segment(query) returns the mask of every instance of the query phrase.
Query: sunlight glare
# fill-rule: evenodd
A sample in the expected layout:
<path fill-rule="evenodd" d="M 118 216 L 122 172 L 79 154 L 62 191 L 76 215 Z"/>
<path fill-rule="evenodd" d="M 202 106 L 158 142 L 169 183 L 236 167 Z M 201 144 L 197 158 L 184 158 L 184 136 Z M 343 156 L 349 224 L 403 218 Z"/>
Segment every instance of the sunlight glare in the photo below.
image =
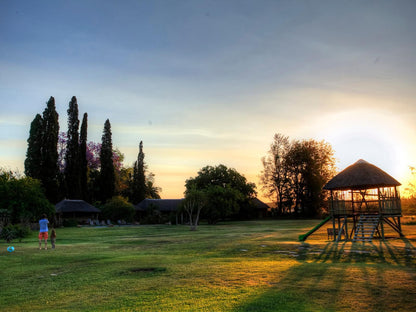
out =
<path fill-rule="evenodd" d="M 318 120 L 320 132 L 318 137 L 323 138 L 331 144 L 335 152 L 335 156 L 339 162 L 338 164 L 340 171 L 358 160 L 363 159 L 379 167 L 395 178 L 404 185 L 408 182 L 405 180 L 411 164 L 411 152 L 409 143 L 413 140 L 405 130 L 406 128 L 403 121 L 394 116 L 390 112 L 386 111 L 362 108 L 348 111 L 338 112 L 322 117 Z"/>

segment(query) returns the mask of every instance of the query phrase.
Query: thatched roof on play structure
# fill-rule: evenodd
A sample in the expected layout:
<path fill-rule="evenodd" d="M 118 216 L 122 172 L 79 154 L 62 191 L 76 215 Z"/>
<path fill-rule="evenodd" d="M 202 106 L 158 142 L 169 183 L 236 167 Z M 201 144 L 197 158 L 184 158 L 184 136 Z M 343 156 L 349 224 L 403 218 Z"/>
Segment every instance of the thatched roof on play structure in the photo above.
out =
<path fill-rule="evenodd" d="M 324 186 L 324 189 L 331 190 L 367 189 L 381 187 L 390 187 L 402 185 L 398 181 L 382 170 L 376 166 L 364 160 L 360 159 L 355 163 L 346 168 L 338 174 Z"/>

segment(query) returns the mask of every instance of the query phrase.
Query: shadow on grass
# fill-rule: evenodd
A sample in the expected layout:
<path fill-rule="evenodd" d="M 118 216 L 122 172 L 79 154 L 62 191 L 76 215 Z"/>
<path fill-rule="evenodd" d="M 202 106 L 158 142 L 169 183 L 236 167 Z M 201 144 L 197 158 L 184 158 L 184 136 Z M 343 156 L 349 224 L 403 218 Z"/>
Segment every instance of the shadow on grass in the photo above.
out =
<path fill-rule="evenodd" d="M 237 307 L 234 311 L 298 311 L 416 311 L 416 303 L 413 298 L 416 291 L 416 283 L 414 269 L 416 265 L 416 247 L 408 240 L 403 237 L 404 247 L 393 244 L 387 240 L 364 244 L 360 243 L 332 242 L 326 244 L 319 254 L 311 256 L 307 255 L 310 248 L 301 248 L 298 259 L 299 264 L 293 266 L 285 272 L 283 277 L 277 281 L 267 290 L 259 296 L 241 306 Z"/>

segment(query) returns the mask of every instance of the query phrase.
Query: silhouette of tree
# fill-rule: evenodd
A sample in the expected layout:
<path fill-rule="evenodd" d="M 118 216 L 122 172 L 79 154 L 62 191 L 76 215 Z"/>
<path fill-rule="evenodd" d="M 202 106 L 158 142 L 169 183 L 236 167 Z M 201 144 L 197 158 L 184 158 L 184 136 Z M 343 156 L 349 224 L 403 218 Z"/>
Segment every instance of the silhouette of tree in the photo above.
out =
<path fill-rule="evenodd" d="M 81 199 L 80 172 L 80 158 L 79 135 L 79 130 L 78 107 L 77 100 L 74 95 L 69 103 L 68 114 L 68 121 L 67 144 L 65 159 L 65 170 L 66 194 L 67 198 L 74 199 Z"/>
<path fill-rule="evenodd" d="M 106 119 L 104 126 L 100 155 L 101 168 L 100 175 L 100 197 L 103 202 L 113 197 L 115 189 L 115 176 L 113 160 L 112 139 L 111 125 L 109 119 Z"/>
<path fill-rule="evenodd" d="M 87 138 L 88 118 L 88 114 L 84 112 L 84 114 L 81 126 L 80 135 L 80 157 L 79 161 L 80 167 L 80 180 L 81 196 L 83 200 L 88 200 L 88 172 L 87 149 Z"/>
<path fill-rule="evenodd" d="M 139 146 L 139 151 L 138 155 L 137 160 L 134 164 L 133 172 L 132 191 L 132 197 L 131 199 L 133 203 L 139 203 L 146 198 L 146 190 L 145 167 L 144 158 L 145 156 L 143 150 L 143 143 L 144 142 L 140 141 Z"/>
<path fill-rule="evenodd" d="M 28 145 L 25 162 L 25 172 L 26 176 L 31 177 L 37 179 L 41 178 L 42 151 L 42 147 L 43 139 L 42 141 L 43 133 L 43 120 L 40 114 L 37 114 L 31 124 L 29 137 L 27 141 Z"/>
<path fill-rule="evenodd" d="M 57 202 L 60 196 L 58 192 L 58 181 L 59 177 L 58 158 L 58 154 L 57 150 L 59 127 L 58 114 L 55 107 L 55 99 L 51 96 L 43 113 L 42 147 L 41 154 L 41 175 L 40 179 L 45 190 L 46 197 L 53 203 Z"/>
<path fill-rule="evenodd" d="M 290 148 L 290 142 L 288 137 L 281 134 L 275 134 L 273 143 L 272 143 L 268 152 L 268 155 L 262 158 L 263 168 L 260 178 L 260 182 L 262 186 L 262 189 L 269 198 L 275 197 L 277 205 L 277 213 L 280 215 L 289 212 L 291 201 L 290 193 L 291 189 L 290 180 L 290 174 L 289 169 L 286 163 L 286 159 Z"/>
<path fill-rule="evenodd" d="M 324 141 L 306 140 L 297 140 L 289 142 L 288 138 L 280 134 L 276 134 L 273 142 L 267 156 L 263 158 L 263 169 L 261 177 L 261 183 L 268 196 L 276 196 L 277 210 L 278 214 L 289 213 L 293 210 L 294 213 L 305 216 L 311 216 L 316 215 L 323 206 L 326 194 L 322 189 L 326 182 L 330 180 L 335 174 L 335 164 L 334 153 L 331 145 Z"/>

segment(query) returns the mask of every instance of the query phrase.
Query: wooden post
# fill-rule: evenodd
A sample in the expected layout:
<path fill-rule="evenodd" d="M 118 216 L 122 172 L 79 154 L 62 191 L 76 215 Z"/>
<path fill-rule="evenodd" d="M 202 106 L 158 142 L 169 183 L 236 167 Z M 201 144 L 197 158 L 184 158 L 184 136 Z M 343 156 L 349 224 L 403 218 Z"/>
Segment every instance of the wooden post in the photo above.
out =
<path fill-rule="evenodd" d="M 380 224 L 381 230 L 382 238 L 383 242 L 385 240 L 384 231 L 383 219 L 384 219 L 382 215 L 381 216 L 380 220 Z"/>
<path fill-rule="evenodd" d="M 378 196 L 378 206 L 379 214 L 382 215 L 382 205 L 380 193 L 381 192 L 380 188 L 377 188 Z"/>
<path fill-rule="evenodd" d="M 345 219 L 345 240 L 347 241 L 349 239 L 348 230 L 348 224 L 347 226 L 348 222 L 348 218 L 346 214 Z"/>
<path fill-rule="evenodd" d="M 335 233 L 335 221 L 334 208 L 333 192 L 331 189 L 330 193 L 331 203 L 330 211 L 333 223 L 333 233 Z M 333 236 L 333 241 L 335 241 L 335 234 Z"/>
<path fill-rule="evenodd" d="M 403 236 L 401 226 L 400 215 L 398 218 L 398 226 L 400 233 L 399 232 L 400 236 L 400 237 L 404 237 L 404 234 Z"/>

